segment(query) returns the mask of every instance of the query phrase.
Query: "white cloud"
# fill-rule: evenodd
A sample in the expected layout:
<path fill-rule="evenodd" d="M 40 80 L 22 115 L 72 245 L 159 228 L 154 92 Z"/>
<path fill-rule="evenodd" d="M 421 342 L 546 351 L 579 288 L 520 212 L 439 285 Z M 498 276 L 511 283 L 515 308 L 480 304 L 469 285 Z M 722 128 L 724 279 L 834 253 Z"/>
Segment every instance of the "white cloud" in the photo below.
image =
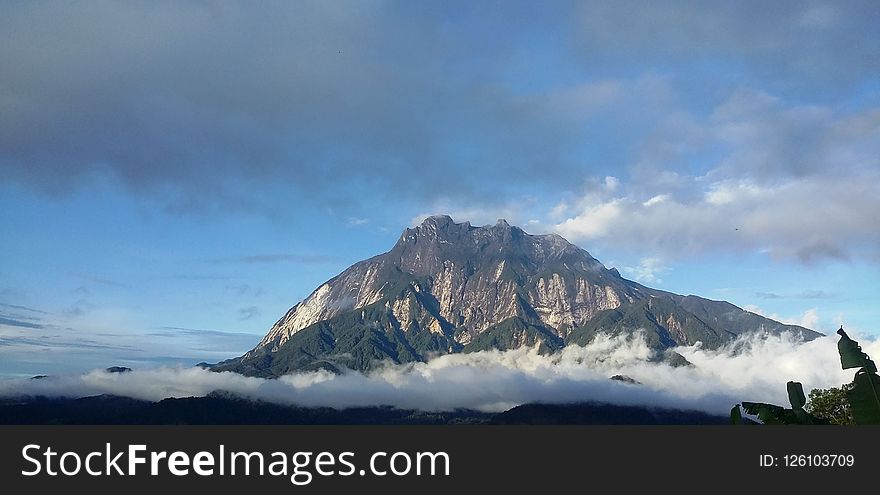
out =
<path fill-rule="evenodd" d="M 642 206 L 647 207 L 653 206 L 664 202 L 670 199 L 670 196 L 667 194 L 660 194 L 652 197 L 646 201 L 642 202 Z"/>
<path fill-rule="evenodd" d="M 517 201 L 490 207 L 463 207 L 459 204 L 448 202 L 440 202 L 430 210 L 431 212 L 418 214 L 410 219 L 409 225 L 413 227 L 419 225 L 428 217 L 432 215 L 449 215 L 454 221 L 459 223 L 467 221 L 476 226 L 487 225 L 494 225 L 498 219 L 505 219 L 512 225 L 522 226 L 528 224 L 533 227 L 538 226 L 531 214 L 527 209 L 534 201 L 529 198 L 520 198 Z"/>
<path fill-rule="evenodd" d="M 638 149 L 639 157 L 628 180 L 611 180 L 596 177 L 586 182 L 579 199 L 568 197 L 546 215 L 553 225 L 552 229 L 573 241 L 590 241 L 591 247 L 636 249 L 669 259 L 709 252 L 764 252 L 775 258 L 813 262 L 822 258 L 880 260 L 880 225 L 874 212 L 880 211 L 880 108 L 851 111 L 814 105 L 788 105 L 779 97 L 760 91 L 742 89 L 734 91 L 703 118 L 670 105 Z M 696 173 L 683 173 L 677 164 L 694 162 Z"/>
<path fill-rule="evenodd" d="M 646 284 L 653 284 L 651 283 L 661 284 L 662 280 L 658 275 L 669 270 L 669 267 L 665 266 L 660 258 L 654 257 L 645 257 L 640 260 L 638 266 L 634 267 L 622 267 L 621 271 L 625 274 L 632 277 L 637 281 Z"/>
<path fill-rule="evenodd" d="M 604 180 L 604 185 L 607 190 L 612 192 L 618 189 L 620 185 L 620 181 L 618 178 L 611 176 L 606 176 Z"/>
<path fill-rule="evenodd" d="M 758 198 L 762 195 L 766 195 L 767 191 L 756 184 L 744 181 L 722 181 L 710 185 L 705 195 L 705 202 L 711 205 L 720 206 L 731 204 L 738 201 L 742 201 L 748 198 Z"/>
<path fill-rule="evenodd" d="M 588 195 L 575 209 L 576 213 L 551 228 L 572 241 L 597 240 L 605 247 L 638 248 L 643 251 L 674 258 L 710 251 L 762 251 L 776 258 L 791 258 L 809 262 L 824 258 L 876 257 L 880 242 L 880 229 L 874 212 L 880 211 L 880 173 L 866 173 L 862 175 L 821 178 L 806 177 L 781 180 L 769 186 L 747 180 L 714 182 L 705 186 L 696 178 L 690 180 L 694 189 L 705 187 L 702 197 L 697 199 L 681 198 L 665 195 L 644 200 L 628 193 L 608 199 Z"/>
<path fill-rule="evenodd" d="M 817 308 L 811 308 L 804 311 L 801 315 L 795 316 L 782 316 L 776 313 L 770 313 L 757 306 L 758 305 L 746 305 L 744 309 L 749 311 L 766 317 L 786 324 L 796 325 L 811 329 L 816 329 L 820 320 L 819 312 Z"/>
<path fill-rule="evenodd" d="M 803 315 L 799 318 L 795 324 L 808 328 L 817 328 L 818 323 L 820 319 L 817 308 L 812 308 L 805 311 Z"/>
<path fill-rule="evenodd" d="M 369 219 L 363 218 L 353 217 L 349 217 L 345 222 L 346 227 L 352 227 L 361 226 L 369 223 Z"/>
<path fill-rule="evenodd" d="M 114 375 L 99 370 L 79 376 L 64 376 L 41 380 L 11 379 L 0 381 L 0 396 L 35 394 L 50 396 L 76 396 L 114 394 L 152 400 L 173 397 L 201 396 L 215 390 L 226 390 L 249 397 L 287 404 L 337 407 L 384 405 L 431 410 L 446 410 L 463 407 L 496 412 L 527 402 L 569 402 L 593 400 L 618 404 L 645 405 L 702 410 L 724 415 L 734 403 L 746 400 L 787 404 L 785 381 L 803 381 L 805 389 L 834 386 L 851 380 L 853 372 L 840 370 L 835 337 L 824 337 L 803 344 L 785 335 L 762 338 L 752 337 L 715 351 L 702 349 L 699 345 L 676 349 L 696 367 L 677 368 L 645 361 L 651 352 L 640 335 L 633 338 L 600 336 L 588 347 L 571 346 L 554 355 L 543 356 L 530 349 L 446 355 L 424 363 L 388 366 L 367 375 L 356 373 L 337 376 L 325 372 L 293 374 L 274 381 L 228 373 L 214 373 L 194 368 L 161 368 Z M 862 347 L 872 356 L 880 356 L 880 341 L 861 340 Z M 635 386 L 608 380 L 615 374 L 629 375 L 644 385 Z"/>
<path fill-rule="evenodd" d="M 622 200 L 614 199 L 609 201 L 596 204 L 590 204 L 582 206 L 579 214 L 556 225 L 556 230 L 562 235 L 570 239 L 589 239 L 609 235 L 612 225 L 622 219 L 623 213 L 621 206 Z"/>
<path fill-rule="evenodd" d="M 570 207 L 566 201 L 560 201 L 550 210 L 549 214 L 549 218 L 555 221 L 563 219 L 568 212 Z"/>

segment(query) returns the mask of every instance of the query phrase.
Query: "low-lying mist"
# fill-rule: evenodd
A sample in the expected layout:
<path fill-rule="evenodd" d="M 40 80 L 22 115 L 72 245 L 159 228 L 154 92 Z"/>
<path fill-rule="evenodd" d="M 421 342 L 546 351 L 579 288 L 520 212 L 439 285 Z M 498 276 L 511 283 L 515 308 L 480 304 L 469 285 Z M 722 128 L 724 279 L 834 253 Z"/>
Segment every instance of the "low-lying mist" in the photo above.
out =
<path fill-rule="evenodd" d="M 50 377 L 43 379 L 11 379 L 0 381 L 0 397 L 30 396 L 71 397 L 111 394 L 155 401 L 171 397 L 203 396 L 218 389 L 250 398 L 285 404 L 341 408 L 382 405 L 433 411 L 466 408 L 492 412 L 531 402 L 563 403 L 591 401 L 705 411 L 725 415 L 733 404 L 746 400 L 787 404 L 786 381 L 802 381 L 805 391 L 851 382 L 854 370 L 841 370 L 836 345 L 837 335 L 802 343 L 791 335 L 744 337 L 719 350 L 707 350 L 698 345 L 675 349 L 695 366 L 676 367 L 660 362 L 648 362 L 652 354 L 641 334 L 629 337 L 600 335 L 587 347 L 570 346 L 553 355 L 540 355 L 533 349 L 445 355 L 420 364 L 387 365 L 368 374 L 352 372 L 338 376 L 328 372 L 298 373 L 275 379 L 252 378 L 228 372 L 216 373 L 199 368 L 155 368 L 115 374 L 100 369 L 82 375 Z M 860 340 L 867 354 L 880 358 L 880 340 Z M 609 379 L 614 375 L 625 375 L 641 383 L 635 384 Z"/>

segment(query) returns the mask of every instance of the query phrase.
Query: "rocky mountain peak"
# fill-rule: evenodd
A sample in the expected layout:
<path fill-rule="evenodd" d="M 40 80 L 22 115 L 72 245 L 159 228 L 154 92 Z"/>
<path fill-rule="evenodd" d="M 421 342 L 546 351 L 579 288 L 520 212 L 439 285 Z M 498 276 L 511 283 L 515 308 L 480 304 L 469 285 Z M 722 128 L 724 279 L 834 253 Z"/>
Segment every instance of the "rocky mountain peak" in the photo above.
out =
<path fill-rule="evenodd" d="M 418 276 L 437 274 L 448 262 L 461 268 L 468 266 L 477 269 L 481 267 L 494 267 L 504 260 L 508 266 L 523 274 L 533 275 L 548 263 L 561 263 L 563 269 L 586 270 L 593 272 L 606 272 L 605 267 L 584 250 L 572 244 L 557 234 L 532 235 L 509 223 L 504 219 L 500 219 L 493 225 L 474 227 L 469 222 L 457 223 L 447 215 L 430 216 L 416 227 L 406 229 L 388 255 L 395 265 L 404 271 Z"/>
<path fill-rule="evenodd" d="M 453 219 L 448 215 L 433 215 L 426 218 L 418 227 L 424 230 L 442 230 L 455 223 Z"/>
<path fill-rule="evenodd" d="M 471 228 L 470 222 L 460 223 L 455 223 L 453 219 L 447 215 L 433 215 L 426 218 L 418 225 L 414 227 L 405 229 L 398 241 L 397 245 L 415 242 L 417 241 L 432 242 L 454 239 L 468 232 Z"/>
<path fill-rule="evenodd" d="M 280 318 L 257 347 L 225 368 L 258 374 L 278 374 L 317 367 L 367 369 L 385 358 L 397 362 L 419 361 L 438 354 L 535 346 L 548 351 L 570 344 L 583 345 L 600 332 L 611 334 L 645 332 L 650 345 L 662 350 L 699 341 L 710 347 L 721 345 L 741 333 L 758 330 L 799 332 L 809 338 L 811 331 L 762 318 L 729 304 L 657 291 L 622 278 L 616 270 L 610 270 L 585 251 L 556 234 L 532 235 L 500 218 L 494 225 L 475 227 L 468 222 L 457 223 L 448 215 L 432 216 L 404 232 L 390 251 L 356 263 L 319 287 Z"/>

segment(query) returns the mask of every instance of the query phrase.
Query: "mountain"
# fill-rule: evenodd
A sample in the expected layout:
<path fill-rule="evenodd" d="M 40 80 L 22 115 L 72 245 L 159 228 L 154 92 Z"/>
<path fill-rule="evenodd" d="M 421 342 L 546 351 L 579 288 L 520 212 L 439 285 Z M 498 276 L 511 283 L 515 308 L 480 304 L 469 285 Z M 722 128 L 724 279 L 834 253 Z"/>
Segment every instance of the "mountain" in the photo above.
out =
<path fill-rule="evenodd" d="M 273 377 L 295 371 L 351 369 L 365 371 L 384 361 L 402 363 L 425 360 L 441 354 L 534 346 L 546 354 L 571 344 L 585 345 L 598 334 L 629 334 L 643 329 L 649 345 L 678 364 L 687 364 L 682 357 L 662 350 L 698 342 L 713 349 L 744 333 L 756 331 L 775 333 L 790 331 L 808 339 L 821 335 L 803 327 L 782 324 L 727 303 L 652 289 L 623 278 L 616 269 L 608 269 L 584 250 L 555 234 L 531 235 L 501 219 L 493 226 L 475 227 L 467 223 L 456 223 L 448 216 L 431 216 L 417 227 L 406 229 L 390 251 L 355 264 L 322 285 L 282 316 L 257 346 L 243 356 L 212 366 L 214 371 L 233 371 L 252 376 Z"/>

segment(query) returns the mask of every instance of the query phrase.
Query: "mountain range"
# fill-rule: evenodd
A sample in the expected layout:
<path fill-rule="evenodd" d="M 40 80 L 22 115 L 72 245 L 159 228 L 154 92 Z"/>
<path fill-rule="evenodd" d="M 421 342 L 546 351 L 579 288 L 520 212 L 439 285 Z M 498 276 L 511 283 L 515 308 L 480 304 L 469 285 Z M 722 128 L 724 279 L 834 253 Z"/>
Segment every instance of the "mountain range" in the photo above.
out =
<path fill-rule="evenodd" d="M 368 371 L 384 362 L 403 363 L 426 360 L 443 354 L 536 346 L 540 353 L 551 353 L 569 345 L 586 345 L 599 333 L 614 335 L 642 332 L 656 359 L 675 365 L 689 364 L 671 349 L 700 342 L 707 348 L 717 348 L 748 332 L 772 333 L 791 332 L 807 340 L 822 335 L 804 327 L 784 324 L 742 309 L 730 303 L 657 290 L 623 278 L 615 268 L 608 269 L 586 251 L 555 234 L 531 235 L 501 219 L 494 225 L 476 227 L 467 222 L 456 223 L 448 216 L 431 216 L 415 227 L 406 229 L 389 252 L 358 262 L 323 284 L 281 316 L 256 347 L 242 356 L 211 366 L 214 371 L 233 371 L 251 376 L 276 377 L 292 372 L 322 369 L 340 372 L 346 369 Z"/>

